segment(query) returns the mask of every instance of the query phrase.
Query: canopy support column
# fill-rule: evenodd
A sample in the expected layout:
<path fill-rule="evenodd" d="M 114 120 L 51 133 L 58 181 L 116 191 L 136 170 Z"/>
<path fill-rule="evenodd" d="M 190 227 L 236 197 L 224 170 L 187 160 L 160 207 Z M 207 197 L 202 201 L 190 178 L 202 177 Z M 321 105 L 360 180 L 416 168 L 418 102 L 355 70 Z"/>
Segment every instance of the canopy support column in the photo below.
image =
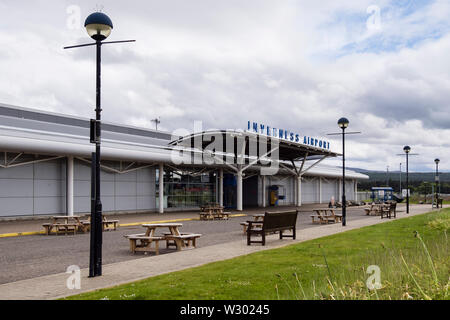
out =
<path fill-rule="evenodd" d="M 297 186 L 296 190 L 297 192 L 297 205 L 299 208 L 302 204 L 301 187 L 301 181 L 302 177 L 301 176 L 297 176 L 296 178 Z"/>
<path fill-rule="evenodd" d="M 164 213 L 164 166 L 163 164 L 159 164 L 159 213 Z"/>
<path fill-rule="evenodd" d="M 266 206 L 266 200 L 267 196 L 266 191 L 266 176 L 264 175 L 261 176 L 262 184 L 262 207 L 265 208 Z"/>
<path fill-rule="evenodd" d="M 237 211 L 242 211 L 243 209 L 243 173 L 242 166 L 239 165 L 238 167 L 237 176 Z"/>
<path fill-rule="evenodd" d="M 323 186 L 322 181 L 322 177 L 319 177 L 319 203 L 322 203 L 323 201 L 323 195 L 322 188 Z"/>
<path fill-rule="evenodd" d="M 74 197 L 74 160 L 73 156 L 69 156 L 67 157 L 66 170 L 66 210 L 67 216 L 73 216 L 74 214 L 74 201 L 73 203 Z"/>
<path fill-rule="evenodd" d="M 223 169 L 220 169 L 219 172 L 219 184 L 218 188 L 219 192 L 219 205 L 222 206 L 223 206 L 223 190 L 224 174 Z"/>

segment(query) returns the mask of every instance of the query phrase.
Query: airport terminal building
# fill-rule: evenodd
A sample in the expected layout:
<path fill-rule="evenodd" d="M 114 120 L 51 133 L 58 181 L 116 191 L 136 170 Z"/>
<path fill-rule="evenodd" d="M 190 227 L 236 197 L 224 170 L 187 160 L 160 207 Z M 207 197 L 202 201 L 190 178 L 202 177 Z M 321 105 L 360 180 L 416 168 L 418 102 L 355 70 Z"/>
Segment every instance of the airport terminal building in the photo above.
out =
<path fill-rule="evenodd" d="M 331 198 L 340 199 L 342 192 L 342 168 L 325 165 L 322 160 L 340 155 L 331 151 L 329 142 L 249 121 L 246 130 L 210 130 L 175 136 L 171 133 L 102 122 L 101 197 L 104 213 L 133 212 L 160 212 L 198 209 L 200 205 L 210 202 L 217 202 L 226 207 L 241 210 L 250 207 L 263 207 L 320 203 L 328 204 Z M 41 216 L 58 214 L 79 215 L 89 213 L 91 204 L 91 155 L 95 148 L 90 142 L 90 120 L 82 118 L 0 104 L 0 217 Z M 368 179 L 366 175 L 346 170 L 346 200 L 356 200 L 357 180 Z"/>

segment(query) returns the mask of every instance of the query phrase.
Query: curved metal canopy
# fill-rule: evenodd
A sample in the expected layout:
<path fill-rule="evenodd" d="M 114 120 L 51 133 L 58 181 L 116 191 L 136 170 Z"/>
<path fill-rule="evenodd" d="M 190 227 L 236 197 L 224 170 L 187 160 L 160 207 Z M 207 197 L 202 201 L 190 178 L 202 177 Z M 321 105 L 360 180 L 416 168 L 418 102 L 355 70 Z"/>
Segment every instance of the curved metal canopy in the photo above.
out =
<path fill-rule="evenodd" d="M 170 142 L 169 145 L 189 148 L 193 151 L 200 151 L 209 150 L 218 154 L 234 155 L 235 157 L 242 156 L 246 158 L 251 158 L 256 152 L 260 157 L 266 152 L 269 156 L 271 152 L 276 147 L 279 161 L 296 161 L 300 159 L 313 160 L 322 158 L 323 156 L 334 157 L 341 155 L 327 149 L 303 144 L 296 142 L 246 131 L 230 130 L 210 130 L 187 135 Z"/>

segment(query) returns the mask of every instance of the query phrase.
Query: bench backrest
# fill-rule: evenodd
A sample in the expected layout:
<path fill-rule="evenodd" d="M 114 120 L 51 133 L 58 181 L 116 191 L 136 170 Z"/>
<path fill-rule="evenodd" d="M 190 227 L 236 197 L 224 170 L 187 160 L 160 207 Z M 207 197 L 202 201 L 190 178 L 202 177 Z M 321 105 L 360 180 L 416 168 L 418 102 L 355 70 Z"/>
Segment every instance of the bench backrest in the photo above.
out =
<path fill-rule="evenodd" d="M 266 230 L 278 230 L 283 229 L 287 227 L 295 227 L 297 219 L 298 212 L 295 210 L 291 211 L 273 212 L 266 212 L 264 216 L 263 229 Z"/>

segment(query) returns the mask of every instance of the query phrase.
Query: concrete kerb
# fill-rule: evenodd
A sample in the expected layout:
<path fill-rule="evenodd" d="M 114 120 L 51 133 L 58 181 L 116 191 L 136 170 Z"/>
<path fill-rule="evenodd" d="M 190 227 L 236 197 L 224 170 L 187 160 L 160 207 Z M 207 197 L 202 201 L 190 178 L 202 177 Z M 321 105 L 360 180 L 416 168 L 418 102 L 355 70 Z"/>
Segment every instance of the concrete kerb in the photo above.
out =
<path fill-rule="evenodd" d="M 27 299 L 57 299 L 76 294 L 88 292 L 141 280 L 151 277 L 195 267 L 218 261 L 226 260 L 260 251 L 278 248 L 306 241 L 371 225 L 393 221 L 389 219 L 382 219 L 378 216 L 371 216 L 365 219 L 354 221 L 344 228 L 339 224 L 331 224 L 299 230 L 296 240 L 279 240 L 277 235 L 269 236 L 265 247 L 259 246 L 247 246 L 244 241 L 237 241 L 168 254 L 160 255 L 156 260 L 154 256 L 111 264 L 103 266 L 103 276 L 94 278 L 88 278 L 88 269 L 81 269 L 81 290 L 69 290 L 66 286 L 66 282 L 71 274 L 63 273 L 14 282 L 0 285 L 0 299 L 16 299 L 20 300 Z M 399 219 L 430 212 L 429 208 L 416 208 L 408 215 L 404 212 L 397 214 Z"/>

